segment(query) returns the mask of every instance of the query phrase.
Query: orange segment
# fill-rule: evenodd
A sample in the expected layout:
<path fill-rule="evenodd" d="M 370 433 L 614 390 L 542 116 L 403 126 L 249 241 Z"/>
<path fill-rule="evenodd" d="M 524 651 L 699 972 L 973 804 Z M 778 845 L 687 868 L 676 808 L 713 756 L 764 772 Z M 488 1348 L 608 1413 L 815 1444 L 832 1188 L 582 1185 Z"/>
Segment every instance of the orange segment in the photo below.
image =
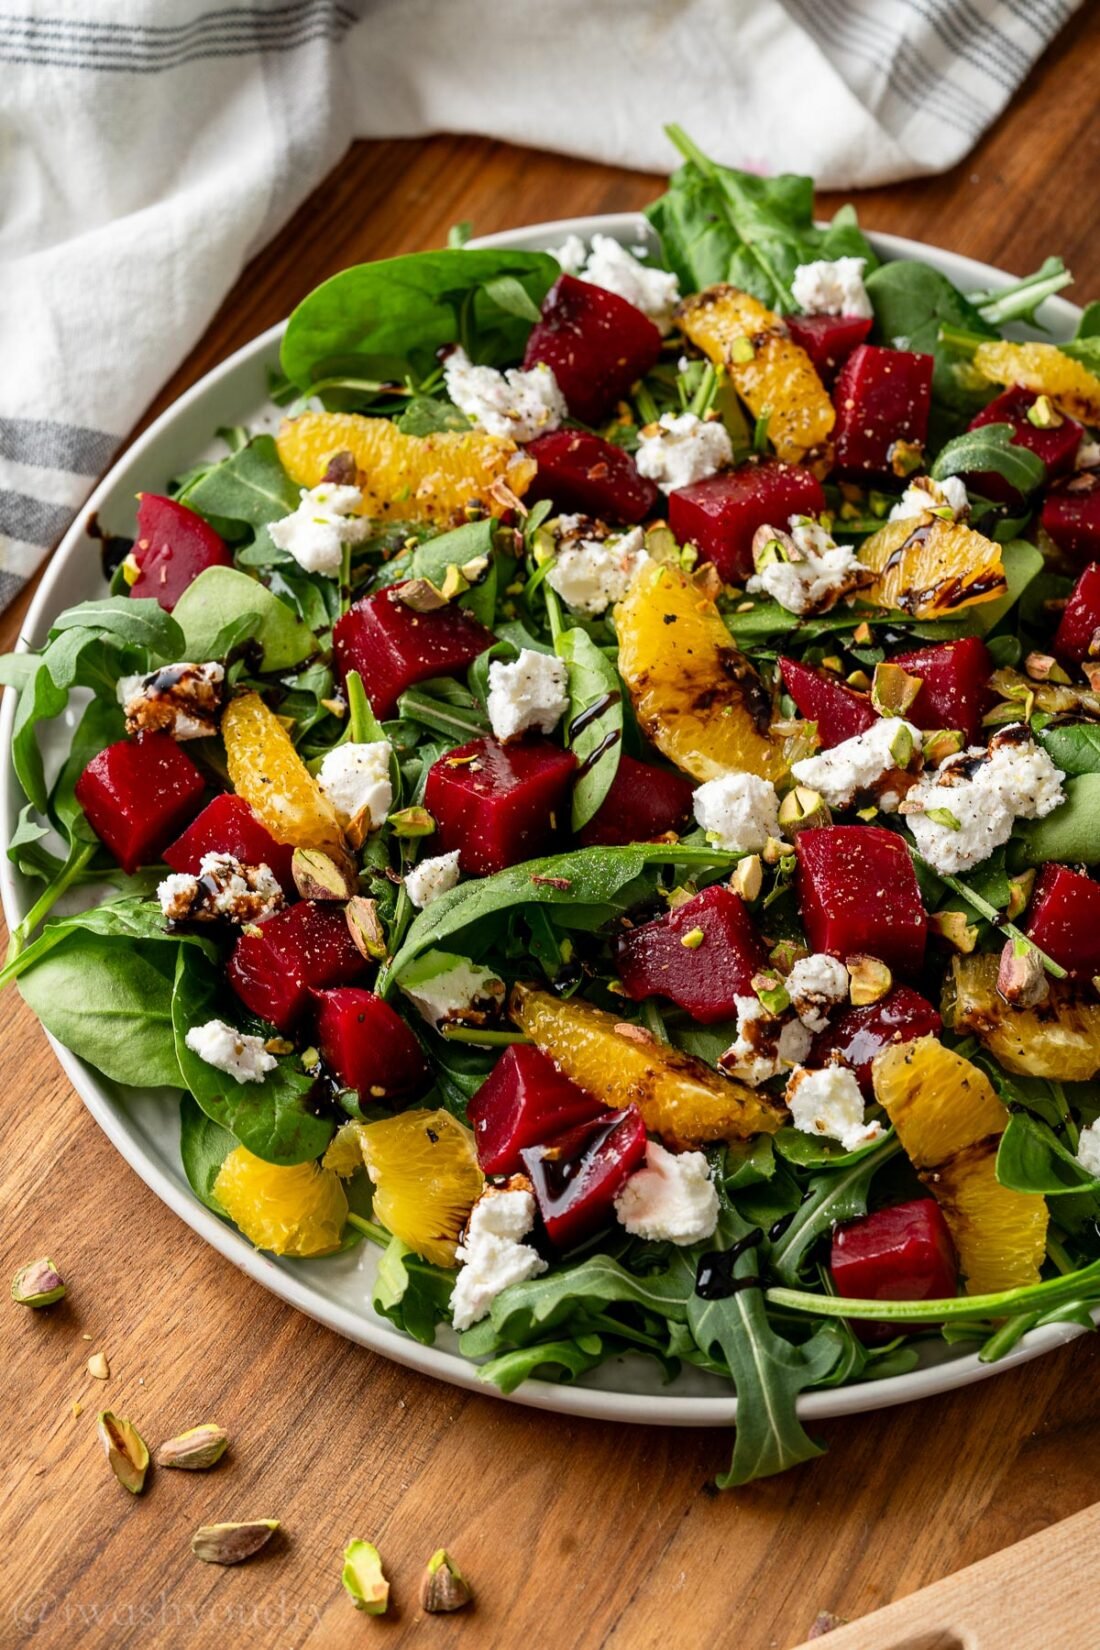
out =
<path fill-rule="evenodd" d="M 976 954 L 953 958 L 953 973 L 945 991 L 944 1016 L 958 1034 L 974 1033 L 1007 1072 L 1062 1081 L 1090 1081 L 1100 1070 L 1100 1002 L 1079 995 L 1064 981 L 1048 980 L 1049 996 L 1037 1008 L 1023 1009 L 1010 1006 L 996 989 L 1000 958 L 995 954 Z"/>
<path fill-rule="evenodd" d="M 310 1162 L 288 1167 L 268 1164 L 239 1145 L 226 1156 L 213 1186 L 214 1198 L 254 1246 L 281 1255 L 307 1256 L 328 1253 L 339 1247 L 348 1211 L 347 1200 L 337 1175 Z"/>
<path fill-rule="evenodd" d="M 679 568 L 648 562 L 642 565 L 614 616 L 620 646 L 618 668 L 629 690 L 641 728 L 666 756 L 697 780 L 708 780 L 732 771 L 747 771 L 774 781 L 783 774 L 783 761 L 778 745 L 767 736 L 771 715 L 771 695 L 747 658 L 736 648 L 714 602 L 700 592 Z"/>
<path fill-rule="evenodd" d="M 223 715 L 222 730 L 230 778 L 237 794 L 246 800 L 276 841 L 302 847 L 343 848 L 343 837 L 336 814 L 299 757 L 286 730 L 258 695 L 252 691 L 230 701 Z"/>
<path fill-rule="evenodd" d="M 860 561 L 877 574 L 875 582 L 860 593 L 860 599 L 877 605 L 901 610 L 919 618 L 931 618 L 968 606 L 1000 598 L 1007 588 L 1000 547 L 971 528 L 927 513 L 921 518 L 889 522 L 864 542 L 858 553 Z"/>
<path fill-rule="evenodd" d="M 613 1110 L 636 1103 L 647 1127 L 673 1145 L 685 1146 L 714 1141 L 745 1139 L 759 1133 L 774 1133 L 785 1119 L 782 1109 L 765 1093 L 725 1077 L 700 1060 L 668 1044 L 657 1041 L 640 1027 L 616 1021 L 616 1017 L 578 998 L 562 999 L 531 987 L 517 986 L 512 997 L 511 1017 L 570 1079 Z"/>
<path fill-rule="evenodd" d="M 372 517 L 459 524 L 472 506 L 499 517 L 508 507 L 507 491 L 522 497 L 538 466 L 514 442 L 479 431 L 442 432 L 426 436 L 405 435 L 389 420 L 354 414 L 309 412 L 283 422 L 277 440 L 278 455 L 291 478 L 305 488 L 319 484 L 335 454 L 350 451 L 361 474 L 363 494 L 362 513 Z"/>
<path fill-rule="evenodd" d="M 990 381 L 1008 386 L 1019 385 L 1039 394 L 1045 394 L 1072 415 L 1091 424 L 1100 423 L 1100 379 L 1080 362 L 1065 354 L 1055 345 L 1036 341 L 1020 342 L 990 340 L 977 347 L 972 362 L 981 375 Z"/>
<path fill-rule="evenodd" d="M 483 1189 L 484 1179 L 476 1157 L 473 1134 L 447 1112 L 419 1109 L 358 1127 L 362 1156 L 375 1188 L 373 1206 L 375 1215 L 394 1235 L 424 1259 L 444 1267 L 454 1267 L 456 1245 L 472 1207 Z"/>

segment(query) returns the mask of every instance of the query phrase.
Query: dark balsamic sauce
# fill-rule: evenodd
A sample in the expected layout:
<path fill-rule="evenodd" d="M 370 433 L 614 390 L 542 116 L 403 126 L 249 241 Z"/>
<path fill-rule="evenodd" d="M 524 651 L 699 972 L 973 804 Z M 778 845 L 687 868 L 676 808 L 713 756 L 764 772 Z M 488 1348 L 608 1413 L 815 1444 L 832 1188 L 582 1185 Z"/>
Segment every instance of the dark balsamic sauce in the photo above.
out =
<path fill-rule="evenodd" d="M 742 1255 L 759 1246 L 765 1240 L 762 1229 L 756 1228 L 726 1250 L 709 1251 L 700 1257 L 696 1272 L 695 1295 L 704 1300 L 718 1300 L 727 1298 L 745 1289 L 759 1287 L 760 1281 L 758 1274 L 740 1278 L 733 1275 L 734 1265 Z"/>

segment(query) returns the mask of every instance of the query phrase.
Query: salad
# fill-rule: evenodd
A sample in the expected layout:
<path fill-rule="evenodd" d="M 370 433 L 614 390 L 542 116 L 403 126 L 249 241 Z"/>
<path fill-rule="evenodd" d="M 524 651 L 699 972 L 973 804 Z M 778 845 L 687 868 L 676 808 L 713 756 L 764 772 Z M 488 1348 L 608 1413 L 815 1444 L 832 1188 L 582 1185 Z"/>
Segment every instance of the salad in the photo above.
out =
<path fill-rule="evenodd" d="M 8 854 L 38 890 L 3 968 L 51 1033 L 110 1080 L 161 1092 L 145 1104 L 179 1107 L 181 1160 L 195 1195 L 260 1249 L 289 1258 L 381 1245 L 373 1308 L 425 1344 L 450 1327 L 487 1382 L 574 1378 L 627 1353 L 732 1382 L 739 1409 L 729 1486 L 819 1454 L 796 1414 L 802 1392 L 911 1370 L 929 1339 L 966 1342 L 993 1361 L 1037 1324 L 1090 1321 L 1100 1290 L 1100 457 L 1100 304 L 1087 307 L 1072 343 L 1042 340 L 1040 304 L 1071 279 L 1058 259 L 1003 291 L 963 293 L 921 261 L 879 262 L 849 207 L 816 226 L 809 178 L 749 176 L 715 166 L 674 128 L 685 162 L 653 206 L 646 245 L 571 237 L 551 254 L 450 247 L 346 270 L 300 303 L 282 341 L 278 428 L 222 430 L 223 454 L 139 497 L 133 538 L 98 534 L 108 589 L 56 618 L 44 648 L 0 661 L 0 680 L 17 695 L 11 759 L 26 800 Z M 47 775 L 37 735 L 67 709 L 75 730 L 61 771 Z"/>

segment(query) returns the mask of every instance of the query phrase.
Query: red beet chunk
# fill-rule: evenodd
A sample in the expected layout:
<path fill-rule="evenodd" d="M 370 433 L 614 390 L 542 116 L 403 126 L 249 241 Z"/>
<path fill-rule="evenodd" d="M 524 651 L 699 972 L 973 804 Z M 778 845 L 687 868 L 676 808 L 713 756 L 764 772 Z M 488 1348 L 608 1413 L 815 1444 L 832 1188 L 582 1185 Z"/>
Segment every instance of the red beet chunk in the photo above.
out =
<path fill-rule="evenodd" d="M 1073 561 L 1083 564 L 1100 558 L 1100 472 L 1086 471 L 1056 485 L 1047 495 L 1040 516 L 1040 524 L 1064 554 Z"/>
<path fill-rule="evenodd" d="M 1054 640 L 1054 651 L 1061 659 L 1075 663 L 1095 659 L 1100 653 L 1100 562 L 1093 562 L 1081 573 L 1064 609 Z"/>
<path fill-rule="evenodd" d="M 802 717 L 816 722 L 821 747 L 827 749 L 865 732 L 879 720 L 868 695 L 856 691 L 849 687 L 837 676 L 813 669 L 793 659 L 781 657 L 779 661 L 784 685 Z"/>
<path fill-rule="evenodd" d="M 75 784 L 75 795 L 94 830 L 128 873 L 159 860 L 166 845 L 197 810 L 206 785 L 197 766 L 166 733 L 154 732 L 114 743 L 93 757 Z"/>
<path fill-rule="evenodd" d="M 961 730 L 970 745 L 980 739 L 981 721 L 990 697 L 988 682 L 994 666 L 987 648 L 981 638 L 969 637 L 960 640 L 924 648 L 895 656 L 893 661 L 910 674 L 922 678 L 922 687 L 906 716 L 914 725 L 925 730 L 947 729 Z"/>
<path fill-rule="evenodd" d="M 873 325 L 872 317 L 822 315 L 802 316 L 789 315 L 785 320 L 791 338 L 808 353 L 819 375 L 826 384 L 831 384 L 840 368 L 855 348 L 866 342 Z"/>
<path fill-rule="evenodd" d="M 375 715 L 382 720 L 394 714 L 400 694 L 420 680 L 461 673 L 495 640 L 493 634 L 462 608 L 450 605 L 433 612 L 416 613 L 399 599 L 400 585 L 384 589 L 355 603 L 333 628 L 333 643 L 341 679 L 353 670 L 358 671 Z"/>
<path fill-rule="evenodd" d="M 550 1240 L 560 1249 L 571 1248 L 614 1220 L 614 1198 L 628 1178 L 645 1160 L 647 1140 L 644 1123 L 637 1108 L 633 1104 L 624 1110 L 609 1113 L 567 1129 L 548 1142 L 521 1149 L 522 1166 L 532 1182 L 536 1201 Z"/>
<path fill-rule="evenodd" d="M 850 355 L 838 377 L 833 398 L 837 413 L 834 435 L 837 468 L 852 475 L 889 475 L 891 471 L 890 449 L 899 441 L 924 443 L 927 431 L 934 361 L 933 356 L 863 344 Z"/>
<path fill-rule="evenodd" d="M 728 888 L 715 884 L 678 908 L 621 935 L 616 944 L 616 970 L 627 996 L 638 1002 L 650 996 L 668 997 L 702 1024 L 712 1023 L 736 1015 L 736 996 L 752 995 L 751 979 L 766 963 L 765 951 L 741 899 Z M 700 944 L 685 945 L 685 936 L 696 938 L 699 931 L 703 937 Z"/>
<path fill-rule="evenodd" d="M 940 1014 L 923 996 L 905 985 L 897 985 L 879 1002 L 847 1009 L 827 1030 L 816 1038 L 809 1064 L 816 1068 L 837 1060 L 853 1070 L 867 1099 L 873 1098 L 871 1063 L 881 1049 L 895 1042 L 903 1042 L 927 1035 L 938 1035 L 942 1025 Z"/>
<path fill-rule="evenodd" d="M 523 364 L 528 369 L 541 362 L 552 369 L 572 415 L 583 423 L 597 424 L 656 363 L 661 351 L 661 333 L 641 311 L 618 296 L 565 273 L 553 284 L 542 305 L 541 318 L 530 333 Z"/>
<path fill-rule="evenodd" d="M 462 869 L 472 875 L 489 875 L 528 858 L 551 852 L 568 824 L 569 787 L 577 763 L 573 754 L 538 736 L 505 746 L 490 737 L 472 741 L 440 758 L 429 771 L 424 798 L 425 806 L 438 823 L 435 852 L 460 851 Z"/>
<path fill-rule="evenodd" d="M 1037 880 L 1026 931 L 1037 946 L 1074 975 L 1090 978 L 1100 972 L 1100 884 L 1087 875 L 1060 864 L 1046 864 Z"/>
<path fill-rule="evenodd" d="M 1046 464 L 1048 479 L 1052 480 L 1072 470 L 1084 431 L 1083 426 L 1066 415 L 1058 426 L 1047 428 L 1036 427 L 1027 417 L 1028 410 L 1039 398 L 1037 393 L 1019 386 L 1013 386 L 1003 391 L 971 420 L 969 429 L 973 430 L 991 424 L 1010 424 L 1014 431 L 1011 442 L 1036 454 Z M 967 487 L 977 494 L 998 502 L 1017 504 L 1021 498 L 1021 493 L 997 472 L 970 472 L 965 477 Z"/>
<path fill-rule="evenodd" d="M 163 858 L 172 870 L 197 876 L 202 858 L 209 853 L 230 854 L 244 864 L 267 864 L 289 898 L 297 897 L 291 870 L 293 846 L 275 841 L 244 799 L 226 792 L 215 797 L 178 838 L 164 850 Z"/>
<path fill-rule="evenodd" d="M 826 507 L 822 485 L 810 471 L 775 459 L 759 463 L 748 462 L 672 492 L 669 496 L 669 524 L 679 543 L 693 542 L 706 560 L 712 561 L 723 580 L 732 584 L 753 573 L 752 540 L 758 528 L 766 524 L 786 529 L 790 515 L 817 515 Z"/>
<path fill-rule="evenodd" d="M 316 1023 L 317 1044 L 326 1064 L 341 1085 L 356 1091 L 364 1104 L 403 1098 L 423 1091 L 430 1084 L 430 1071 L 415 1035 L 391 1006 L 368 990 L 350 985 L 315 992 L 318 1009 Z"/>
<path fill-rule="evenodd" d="M 242 934 L 227 965 L 228 980 L 239 997 L 254 1014 L 273 1023 L 282 1033 L 292 1030 L 309 1006 L 311 990 L 351 984 L 365 972 L 367 964 L 352 942 L 342 905 L 304 900 L 265 919 L 253 933 Z"/>
<path fill-rule="evenodd" d="M 512 1045 L 502 1055 L 490 1074 L 468 1104 L 467 1115 L 475 1135 L 479 1163 L 486 1174 L 514 1174 L 523 1169 L 522 1150 L 543 1145 L 564 1131 L 607 1114 L 604 1105 L 569 1080 L 547 1056 L 531 1045 Z"/>
<path fill-rule="evenodd" d="M 904 974 L 918 970 L 923 960 L 927 923 L 912 862 L 902 838 L 885 828 L 866 826 L 832 826 L 800 832 L 796 840 L 798 891 L 803 921 L 812 950 L 844 958 L 856 954 L 873 955 Z"/>
<path fill-rule="evenodd" d="M 834 1229 L 830 1265 L 837 1293 L 843 1298 L 887 1301 L 952 1299 L 958 1291 L 957 1262 L 953 1243 L 940 1207 L 932 1198 L 921 1198 L 905 1203 L 888 1207 Z M 905 1325 L 869 1321 L 856 1325 L 863 1340 L 884 1341 L 905 1330 Z"/>
<path fill-rule="evenodd" d="M 653 512 L 660 494 L 656 485 L 639 474 L 633 457 L 621 448 L 587 431 L 561 429 L 536 438 L 525 450 L 538 461 L 538 470 L 526 494 L 528 503 L 549 498 L 560 511 L 586 514 L 607 520 L 638 524 Z"/>
<path fill-rule="evenodd" d="M 623 754 L 608 793 L 597 812 L 579 834 L 578 841 L 584 847 L 654 841 L 672 833 L 681 835 L 691 826 L 694 786 L 683 775 L 639 761 Z"/>
<path fill-rule="evenodd" d="M 138 533 L 132 553 L 140 571 L 129 592 L 132 597 L 153 597 L 169 613 L 188 586 L 206 569 L 213 566 L 232 566 L 232 556 L 221 538 L 203 517 L 174 500 L 160 495 L 144 493 L 139 496 L 137 521 Z"/>

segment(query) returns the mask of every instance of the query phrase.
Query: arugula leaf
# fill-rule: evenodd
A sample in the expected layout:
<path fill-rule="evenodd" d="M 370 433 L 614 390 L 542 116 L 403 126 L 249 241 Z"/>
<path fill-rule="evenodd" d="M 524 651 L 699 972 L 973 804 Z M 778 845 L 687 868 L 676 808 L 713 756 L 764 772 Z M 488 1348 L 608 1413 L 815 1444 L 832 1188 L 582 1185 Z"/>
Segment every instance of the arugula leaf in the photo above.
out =
<path fill-rule="evenodd" d="M 623 712 L 623 691 L 616 669 L 583 628 L 577 627 L 562 632 L 557 638 L 556 653 L 569 665 L 569 708 L 567 712 L 567 740 L 579 764 L 572 795 L 571 829 L 576 833 L 588 823 L 603 803 L 617 771 L 622 748 Z"/>
<path fill-rule="evenodd" d="M 1059 769 L 1069 776 L 1100 772 L 1100 725 L 1094 722 L 1065 723 L 1058 721 L 1047 724 L 1036 732 L 1037 741 L 1049 754 Z"/>
<path fill-rule="evenodd" d="M 1100 864 L 1100 772 L 1088 771 L 1067 779 L 1064 786 L 1066 801 L 1044 818 L 1018 823 L 1015 834 L 1023 844 L 1024 858 L 1028 864 L 1037 865 L 1048 862 Z"/>
<path fill-rule="evenodd" d="M 280 672 L 299 664 L 317 651 L 317 640 L 309 626 L 297 619 L 291 609 L 259 581 L 238 570 L 226 567 L 209 567 L 190 584 L 176 604 L 174 613 L 182 632 L 181 656 L 197 661 L 223 657 L 229 626 L 240 640 L 237 622 L 248 619 L 248 632 L 262 648 L 261 669 Z"/>
<path fill-rule="evenodd" d="M 900 1143 L 892 1136 L 870 1151 L 850 1154 L 845 1166 L 823 1171 L 810 1179 L 802 1201 L 788 1226 L 770 1248 L 770 1266 L 781 1278 L 795 1284 L 814 1244 L 838 1222 L 851 1219 L 866 1213 L 868 1191 L 877 1169 L 901 1151 Z"/>
<path fill-rule="evenodd" d="M 1002 477 L 1019 492 L 1026 495 L 1042 485 L 1046 478 L 1046 465 L 1038 455 L 1014 442 L 1014 427 L 1009 424 L 989 424 L 967 432 L 946 443 L 939 453 L 931 470 L 932 478 L 940 482 L 950 476 L 964 475 L 971 472 L 994 472 Z"/>
<path fill-rule="evenodd" d="M 996 1160 L 996 1177 L 1001 1184 L 1019 1192 L 1050 1196 L 1072 1193 L 1090 1192 L 1100 1195 L 1100 1180 L 1090 1174 L 1058 1138 L 1049 1124 L 1025 1111 L 1017 1111 L 1012 1114 L 1001 1138 Z"/>
<path fill-rule="evenodd" d="M 294 512 L 299 503 L 300 489 L 287 474 L 279 458 L 275 438 L 262 433 L 205 472 L 181 494 L 180 502 L 207 518 L 214 517 L 258 528 Z"/>
<path fill-rule="evenodd" d="M 424 1260 L 395 1237 L 391 1241 L 380 1259 L 371 1303 L 377 1311 L 422 1344 L 433 1345 L 438 1324 L 449 1320 L 451 1296 L 455 1274 Z"/>
<path fill-rule="evenodd" d="M 596 1367 L 609 1353 L 599 1335 L 589 1333 L 574 1338 L 547 1342 L 507 1351 L 484 1363 L 479 1370 L 479 1378 L 498 1387 L 506 1395 L 514 1391 L 525 1381 L 536 1377 L 572 1380 Z"/>
<path fill-rule="evenodd" d="M 991 325 L 1001 328 L 1011 322 L 1024 322 L 1038 327 L 1037 310 L 1046 299 L 1072 283 L 1073 278 L 1061 258 L 1051 255 L 1031 275 L 998 290 L 969 293 L 969 299 L 979 310 L 984 320 Z"/>
<path fill-rule="evenodd" d="M 560 1328 L 586 1307 L 597 1311 L 612 1303 L 629 1303 L 671 1321 L 687 1322 L 689 1300 L 694 1291 L 694 1273 L 679 1267 L 646 1276 L 633 1275 L 609 1254 L 597 1253 L 579 1264 L 506 1287 L 494 1301 L 490 1313 L 492 1324 L 501 1340 L 524 1344 L 540 1333 Z"/>
<path fill-rule="evenodd" d="M 940 340 L 940 328 L 946 325 L 988 338 L 998 337 L 996 330 L 984 320 L 980 311 L 944 276 L 926 264 L 910 260 L 897 260 L 882 265 L 865 280 L 875 313 L 877 341 L 902 349 L 933 355 L 934 359 L 933 392 L 935 400 L 958 415 L 970 415 L 991 399 L 992 387 L 976 382 L 967 352 Z"/>
<path fill-rule="evenodd" d="M 190 1093 L 183 1092 L 180 1102 L 180 1150 L 181 1160 L 188 1182 L 198 1198 L 208 1209 L 224 1218 L 226 1214 L 213 1196 L 213 1187 L 225 1158 L 237 1143 L 232 1135 L 204 1113 Z"/>

